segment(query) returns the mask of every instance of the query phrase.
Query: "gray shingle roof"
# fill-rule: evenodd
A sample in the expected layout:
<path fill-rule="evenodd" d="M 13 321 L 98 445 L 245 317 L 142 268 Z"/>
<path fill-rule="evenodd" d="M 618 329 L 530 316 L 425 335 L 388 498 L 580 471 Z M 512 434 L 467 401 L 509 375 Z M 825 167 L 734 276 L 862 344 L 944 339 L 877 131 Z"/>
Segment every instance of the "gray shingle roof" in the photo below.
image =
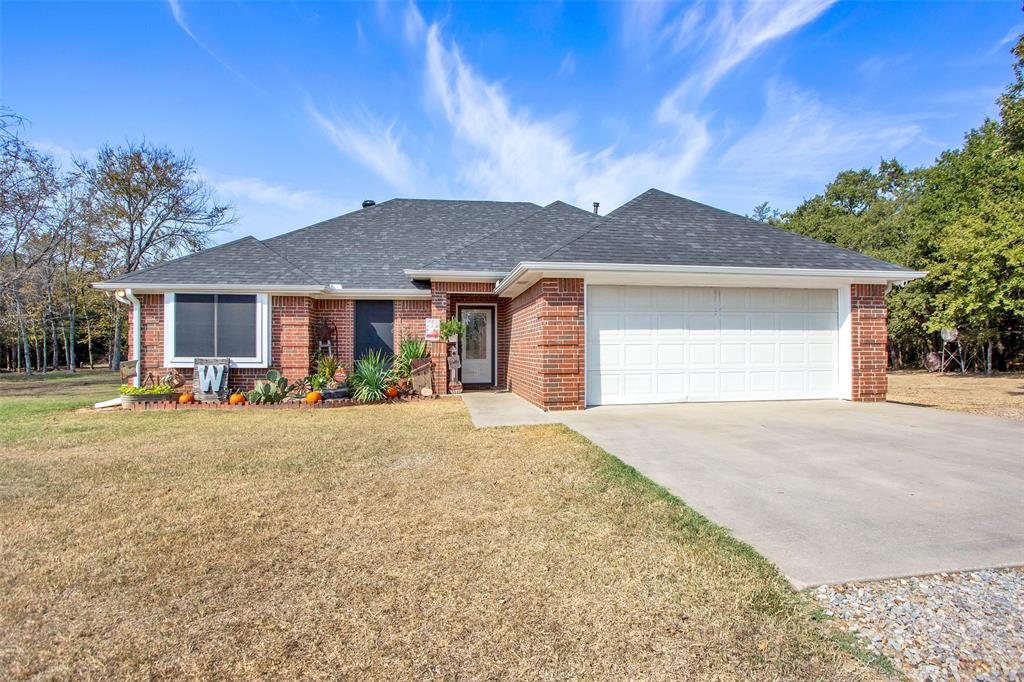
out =
<path fill-rule="evenodd" d="M 326 284 L 340 283 L 345 288 L 414 288 L 404 269 L 414 268 L 539 210 L 539 205 L 524 202 L 461 201 L 394 199 L 267 240 L 267 246 L 299 263 Z"/>
<path fill-rule="evenodd" d="M 508 272 L 520 262 L 537 259 L 553 245 L 571 239 L 601 220 L 599 216 L 560 201 L 556 201 L 516 222 L 485 235 L 466 245 L 453 250 L 423 265 L 425 270 L 476 270 Z"/>
<path fill-rule="evenodd" d="M 236 284 L 259 285 L 308 285 L 315 286 L 319 283 L 314 277 L 254 237 L 248 236 L 240 239 L 109 280 L 110 283 L 139 284 Z"/>
<path fill-rule="evenodd" d="M 108 281 L 128 285 L 194 284 L 295 285 L 324 286 L 338 284 L 347 289 L 422 289 L 425 283 L 411 282 L 404 270 L 481 270 L 506 272 L 522 261 L 695 265 L 897 271 L 903 268 L 651 188 L 603 218 L 559 201 L 542 208 L 528 202 L 462 201 L 394 199 L 263 241 L 247 237 Z"/>
<path fill-rule="evenodd" d="M 655 189 L 650 189 L 612 212 L 586 232 L 546 253 L 541 260 L 563 262 L 736 266 L 814 269 L 885 270 L 906 270 L 900 266 L 882 261 Z"/>

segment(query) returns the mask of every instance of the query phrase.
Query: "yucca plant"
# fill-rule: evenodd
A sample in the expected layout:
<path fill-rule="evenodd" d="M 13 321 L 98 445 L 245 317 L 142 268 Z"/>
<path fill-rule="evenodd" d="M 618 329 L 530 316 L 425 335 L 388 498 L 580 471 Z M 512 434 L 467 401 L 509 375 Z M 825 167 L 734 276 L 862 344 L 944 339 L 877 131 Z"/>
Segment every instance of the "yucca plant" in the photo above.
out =
<path fill-rule="evenodd" d="M 353 398 L 363 402 L 382 400 L 386 397 L 386 389 L 393 382 L 392 366 L 393 360 L 390 355 L 378 349 L 373 349 L 368 351 L 356 361 L 354 369 L 348 378 L 349 387 Z"/>
<path fill-rule="evenodd" d="M 416 338 L 407 338 L 400 341 L 398 352 L 395 357 L 394 364 L 394 371 L 397 378 L 407 379 L 411 377 L 411 366 L 412 360 L 427 357 L 428 354 L 426 342 L 422 339 Z"/>

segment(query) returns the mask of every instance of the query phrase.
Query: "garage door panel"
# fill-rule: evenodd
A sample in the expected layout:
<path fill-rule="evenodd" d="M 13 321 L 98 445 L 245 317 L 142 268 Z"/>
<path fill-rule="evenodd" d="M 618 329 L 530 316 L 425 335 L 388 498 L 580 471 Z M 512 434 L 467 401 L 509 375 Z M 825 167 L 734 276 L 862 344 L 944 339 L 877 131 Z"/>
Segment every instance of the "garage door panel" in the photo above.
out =
<path fill-rule="evenodd" d="M 750 320 L 748 314 L 722 313 L 720 320 L 720 331 L 723 336 L 735 336 L 744 337 L 748 335 L 750 327 Z"/>
<path fill-rule="evenodd" d="M 654 309 L 654 295 L 653 288 L 649 287 L 623 287 L 623 304 L 626 309 L 638 310 L 639 309 Z"/>
<path fill-rule="evenodd" d="M 689 334 L 694 337 L 709 336 L 717 335 L 719 328 L 719 317 L 712 313 L 702 313 L 700 314 L 691 314 L 686 316 L 686 324 Z"/>
<path fill-rule="evenodd" d="M 644 343 L 642 344 L 623 344 L 623 367 L 626 369 L 635 369 L 642 368 L 653 369 L 653 348 L 651 343 Z"/>
<path fill-rule="evenodd" d="M 656 287 L 655 296 L 655 305 L 656 309 L 664 311 L 681 311 L 685 309 L 686 305 L 685 289 L 678 287 Z"/>
<path fill-rule="evenodd" d="M 659 343 L 657 350 L 657 366 L 659 370 L 664 370 L 680 368 L 685 368 L 686 363 L 685 356 L 685 345 L 681 343 L 672 344 L 668 343 Z"/>
<path fill-rule="evenodd" d="M 717 373 L 709 372 L 704 373 L 698 372 L 690 372 L 688 375 L 688 398 L 693 399 L 706 399 L 717 395 Z"/>
<path fill-rule="evenodd" d="M 748 365 L 748 345 L 743 343 L 722 343 L 720 346 L 720 352 L 721 364 L 724 366 L 744 366 Z"/>
<path fill-rule="evenodd" d="M 598 312 L 588 314 L 587 325 L 587 338 L 596 341 L 611 341 L 623 336 L 622 319 L 622 314 L 615 312 L 608 313 Z"/>
<path fill-rule="evenodd" d="M 717 365 L 717 344 L 689 344 L 689 365 L 692 367 L 699 367 L 703 366 L 708 367 Z"/>
<path fill-rule="evenodd" d="M 658 313 L 656 316 L 656 327 L 654 331 L 658 336 L 681 337 L 686 335 L 686 328 L 684 316 L 682 312 L 669 312 L 667 313 Z"/>
<path fill-rule="evenodd" d="M 717 301 L 716 290 L 709 288 L 691 287 L 685 289 L 686 299 L 686 309 L 693 311 L 703 311 L 714 312 L 717 308 Z"/>
<path fill-rule="evenodd" d="M 587 304 L 587 397 L 590 404 L 822 398 L 837 397 L 838 299 L 836 290 L 753 289 L 749 288 L 589 286 Z"/>
<path fill-rule="evenodd" d="M 587 348 L 587 367 L 593 369 L 612 370 L 622 368 L 621 345 L 609 343 L 588 343 Z"/>
<path fill-rule="evenodd" d="M 623 375 L 623 391 L 626 396 L 642 400 L 653 398 L 653 373 L 629 373 Z"/>

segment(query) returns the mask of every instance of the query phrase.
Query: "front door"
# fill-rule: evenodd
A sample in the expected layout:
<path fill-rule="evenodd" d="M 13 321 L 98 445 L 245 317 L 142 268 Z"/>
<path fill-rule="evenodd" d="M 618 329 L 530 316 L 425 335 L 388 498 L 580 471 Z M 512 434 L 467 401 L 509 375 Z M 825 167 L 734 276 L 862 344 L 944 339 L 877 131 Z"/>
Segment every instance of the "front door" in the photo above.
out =
<path fill-rule="evenodd" d="M 494 307 L 460 307 L 460 318 L 466 329 L 461 343 L 462 383 L 470 385 L 494 385 Z"/>

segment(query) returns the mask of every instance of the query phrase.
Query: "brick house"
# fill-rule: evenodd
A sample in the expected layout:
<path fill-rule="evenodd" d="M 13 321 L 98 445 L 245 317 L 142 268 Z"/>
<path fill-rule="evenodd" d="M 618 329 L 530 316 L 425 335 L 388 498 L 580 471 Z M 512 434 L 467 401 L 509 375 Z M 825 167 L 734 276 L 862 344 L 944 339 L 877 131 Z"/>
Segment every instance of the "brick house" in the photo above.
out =
<path fill-rule="evenodd" d="M 320 343 L 316 328 L 328 330 L 331 354 L 349 364 L 371 347 L 392 351 L 404 337 L 424 337 L 426 321 L 459 317 L 468 329 L 457 345 L 462 363 L 459 380 L 468 388 L 507 388 L 545 410 L 581 409 L 589 405 L 694 401 L 832 398 L 867 402 L 886 398 L 887 341 L 885 291 L 923 274 L 653 189 L 603 217 L 559 202 L 542 207 L 530 203 L 394 199 L 263 241 L 248 237 L 97 284 L 131 305 L 130 357 L 141 359 L 141 374 L 175 367 L 188 374 L 195 357 L 231 357 L 233 386 L 245 387 L 274 367 L 293 380 L 308 374 Z M 449 383 L 446 342 L 430 342 L 435 390 L 444 394 Z"/>

